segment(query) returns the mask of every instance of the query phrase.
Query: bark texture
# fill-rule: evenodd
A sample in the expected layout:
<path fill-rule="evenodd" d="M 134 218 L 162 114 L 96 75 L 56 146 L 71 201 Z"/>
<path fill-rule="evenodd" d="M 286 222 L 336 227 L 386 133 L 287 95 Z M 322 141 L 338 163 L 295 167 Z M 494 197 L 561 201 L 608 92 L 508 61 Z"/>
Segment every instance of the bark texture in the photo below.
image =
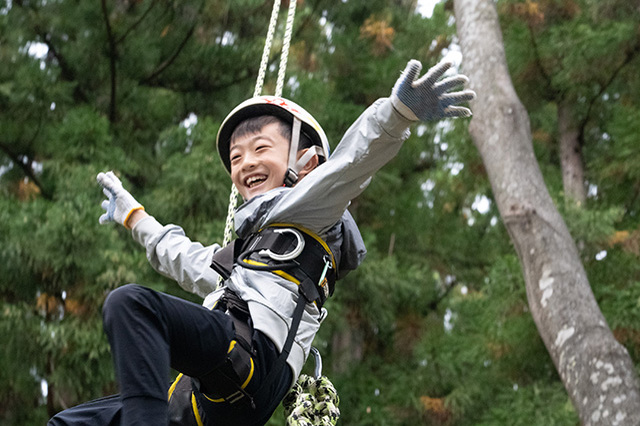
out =
<path fill-rule="evenodd" d="M 528 114 L 515 92 L 506 64 L 503 42 L 494 0 L 454 0 L 454 8 L 464 61 L 464 72 L 471 78 L 471 87 L 479 96 L 471 105 L 474 115 L 470 125 L 471 136 L 483 159 L 501 215 L 519 257 L 525 280 L 529 307 L 540 334 L 574 405 L 583 425 L 640 425 L 640 384 L 627 350 L 615 339 L 598 306 L 592 292 L 576 246 L 546 187 L 533 150 Z"/>
<path fill-rule="evenodd" d="M 586 189 L 584 179 L 584 164 L 578 128 L 578 124 L 572 114 L 571 106 L 568 102 L 564 101 L 558 104 L 558 130 L 560 138 L 560 152 L 563 181 L 563 188 L 567 202 L 574 202 L 582 206 L 586 200 Z"/>

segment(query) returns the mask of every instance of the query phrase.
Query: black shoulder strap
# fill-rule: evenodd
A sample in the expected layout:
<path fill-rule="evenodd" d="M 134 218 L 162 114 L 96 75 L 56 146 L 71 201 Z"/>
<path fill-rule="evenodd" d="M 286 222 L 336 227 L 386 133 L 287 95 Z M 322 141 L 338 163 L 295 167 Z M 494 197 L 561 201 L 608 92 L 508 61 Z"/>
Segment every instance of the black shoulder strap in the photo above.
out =
<path fill-rule="evenodd" d="M 223 248 L 214 253 L 210 267 L 215 271 L 225 280 L 229 278 L 235 262 L 240 253 L 243 243 L 243 239 L 236 239 Z"/>

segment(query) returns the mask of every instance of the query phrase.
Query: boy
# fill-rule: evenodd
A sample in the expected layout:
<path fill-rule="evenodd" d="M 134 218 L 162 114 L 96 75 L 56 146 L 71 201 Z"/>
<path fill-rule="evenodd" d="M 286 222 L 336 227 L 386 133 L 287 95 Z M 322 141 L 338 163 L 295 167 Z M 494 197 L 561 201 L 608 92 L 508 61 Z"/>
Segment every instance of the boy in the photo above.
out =
<path fill-rule="evenodd" d="M 315 120 L 299 106 L 281 98 L 261 97 L 247 100 L 230 113 L 218 132 L 217 147 L 225 166 L 245 202 L 236 210 L 235 225 L 239 240 L 229 248 L 205 247 L 186 238 L 181 228 L 171 225 L 163 227 L 126 191 L 112 172 L 97 175 L 109 199 L 104 201 L 100 223 L 115 221 L 131 229 L 134 238 L 146 248 L 148 260 L 157 271 L 175 279 L 185 289 L 206 297 L 202 307 L 134 284 L 118 288 L 108 296 L 103 311 L 105 330 L 110 341 L 121 395 L 85 404 L 58 414 L 49 424 L 125 424 L 264 425 L 301 371 L 316 332 L 327 314 L 322 304 L 332 294 L 334 281 L 359 265 L 366 251 L 354 221 L 346 209 L 351 201 L 365 189 L 374 173 L 396 155 L 412 122 L 471 115 L 470 110 L 456 105 L 474 99 L 473 91 L 449 92 L 468 81 L 462 74 L 438 81 L 451 64 L 442 62 L 417 81 L 422 64 L 410 61 L 387 99 L 378 100 L 352 125 L 330 159 L 326 136 Z M 171 367 L 183 373 L 169 390 L 170 401 L 168 405 L 166 380 Z M 219 275 L 225 279 L 223 288 L 215 290 Z"/>

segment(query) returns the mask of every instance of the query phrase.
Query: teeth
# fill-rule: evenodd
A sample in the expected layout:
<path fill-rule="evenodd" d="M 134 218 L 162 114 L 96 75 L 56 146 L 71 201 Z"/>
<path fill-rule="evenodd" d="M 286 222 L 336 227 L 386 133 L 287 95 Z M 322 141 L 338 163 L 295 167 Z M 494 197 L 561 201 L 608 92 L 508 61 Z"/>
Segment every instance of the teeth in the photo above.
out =
<path fill-rule="evenodd" d="M 246 180 L 246 186 L 250 187 L 256 183 L 259 183 L 267 179 L 263 176 L 252 176 Z"/>

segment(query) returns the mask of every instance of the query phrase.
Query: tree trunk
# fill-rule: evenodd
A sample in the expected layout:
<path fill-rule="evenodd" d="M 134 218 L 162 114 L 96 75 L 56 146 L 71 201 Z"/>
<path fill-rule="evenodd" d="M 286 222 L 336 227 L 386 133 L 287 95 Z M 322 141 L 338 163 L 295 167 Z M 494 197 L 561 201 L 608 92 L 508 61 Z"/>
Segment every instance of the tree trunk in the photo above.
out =
<path fill-rule="evenodd" d="M 586 192 L 584 178 L 584 165 L 582 153 L 582 147 L 580 143 L 579 136 L 578 126 L 570 108 L 570 102 L 566 101 L 561 101 L 558 105 L 557 120 L 558 118 L 558 128 L 560 139 L 560 153 L 563 181 L 563 186 L 565 197 L 568 202 L 574 202 L 582 206 L 586 200 Z"/>
<path fill-rule="evenodd" d="M 471 104 L 475 115 L 470 124 L 470 134 L 483 159 L 501 215 L 519 257 L 525 280 L 529 306 L 540 334 L 583 424 L 588 425 L 635 425 L 640 423 L 640 384 L 627 350 L 616 341 L 595 300 L 575 244 L 548 192 L 534 154 L 527 112 L 517 96 L 508 73 L 497 13 L 493 0 L 454 0 L 457 27 L 464 59 L 465 71 L 479 97 Z"/>

